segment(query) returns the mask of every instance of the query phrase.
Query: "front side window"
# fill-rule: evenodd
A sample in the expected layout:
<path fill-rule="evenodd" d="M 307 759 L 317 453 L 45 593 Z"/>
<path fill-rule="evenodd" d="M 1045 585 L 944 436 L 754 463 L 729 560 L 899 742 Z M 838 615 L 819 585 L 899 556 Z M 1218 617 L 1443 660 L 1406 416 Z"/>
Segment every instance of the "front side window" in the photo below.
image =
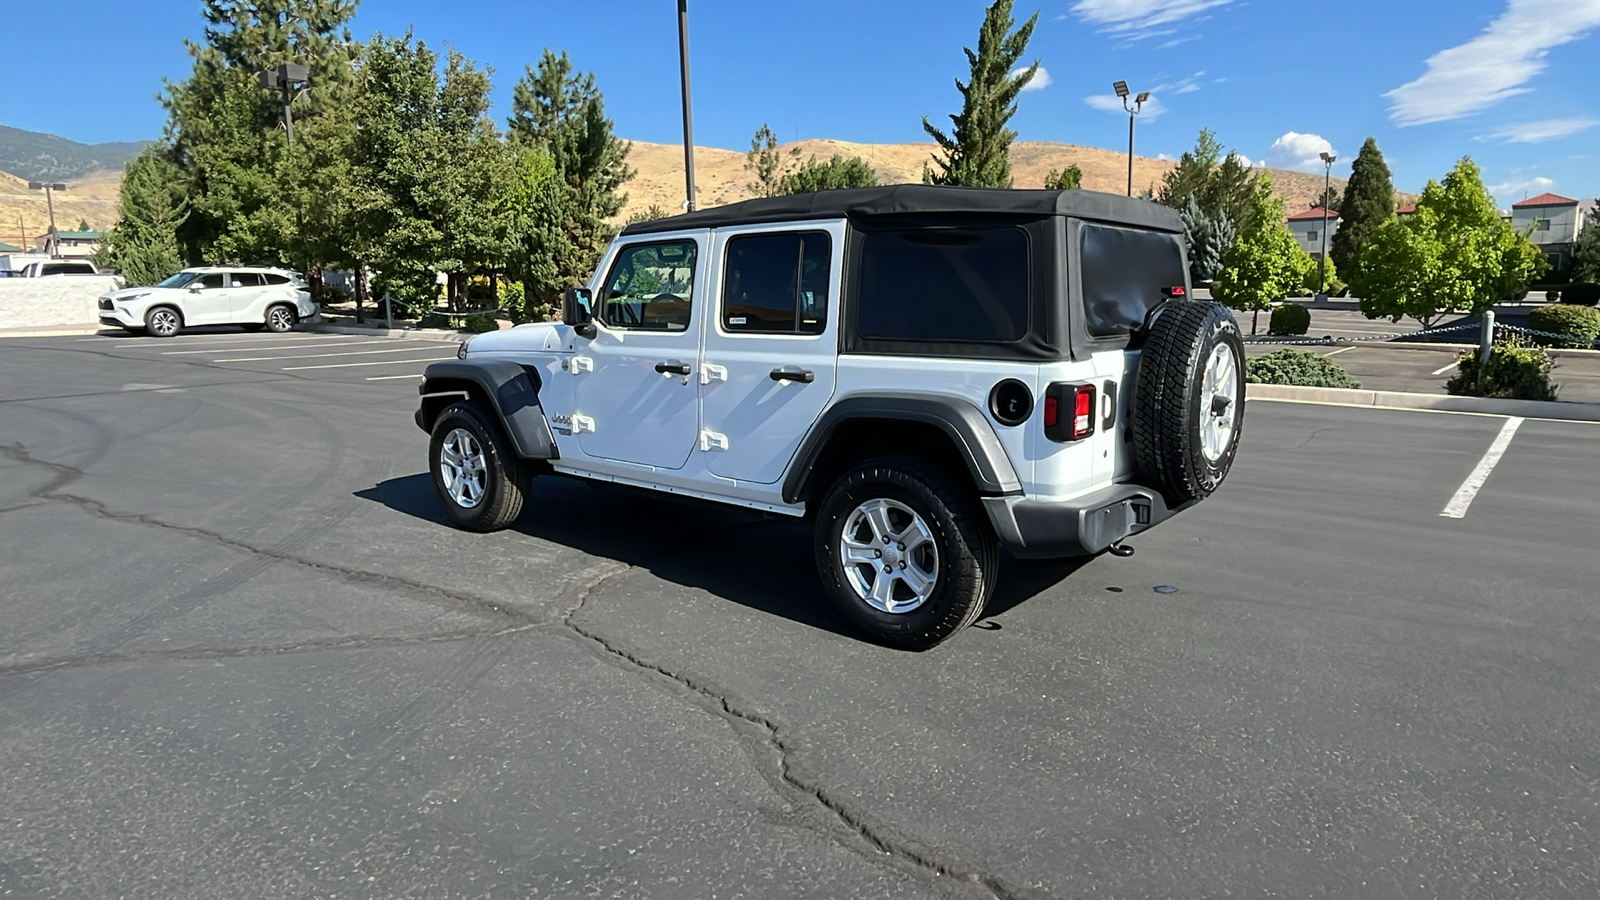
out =
<path fill-rule="evenodd" d="M 1030 259 L 1028 234 L 1019 226 L 1008 225 L 941 228 L 915 227 L 862 230 L 856 328 L 866 340 L 968 343 L 1016 343 L 1028 332 L 1030 307 Z"/>
<path fill-rule="evenodd" d="M 825 232 L 807 232 L 734 237 L 727 244 L 722 301 L 722 329 L 731 333 L 751 333 L 817 335 L 825 330 L 830 276 L 831 240 Z"/>
<path fill-rule="evenodd" d="M 183 287 L 198 277 L 196 273 L 188 272 L 179 272 L 165 279 L 157 284 L 156 287 L 165 288 L 179 288 Z"/>
<path fill-rule="evenodd" d="M 610 327 L 624 329 L 683 331 L 689 327 L 692 308 L 692 293 L 697 247 L 692 240 L 629 245 L 619 253 L 605 282 L 596 317 Z"/>
<path fill-rule="evenodd" d="M 215 289 L 225 287 L 224 274 L 220 273 L 208 273 L 201 276 L 191 287 L 197 285 L 202 289 Z"/>

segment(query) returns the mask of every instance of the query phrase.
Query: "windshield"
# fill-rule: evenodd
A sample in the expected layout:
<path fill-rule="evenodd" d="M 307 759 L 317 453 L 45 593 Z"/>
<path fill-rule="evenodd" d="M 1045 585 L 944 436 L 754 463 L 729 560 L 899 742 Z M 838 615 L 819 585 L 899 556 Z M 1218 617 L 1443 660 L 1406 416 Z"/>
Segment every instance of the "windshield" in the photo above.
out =
<path fill-rule="evenodd" d="M 185 271 L 177 273 L 158 283 L 155 287 L 168 288 L 177 288 L 182 287 L 199 276 L 199 273 Z"/>

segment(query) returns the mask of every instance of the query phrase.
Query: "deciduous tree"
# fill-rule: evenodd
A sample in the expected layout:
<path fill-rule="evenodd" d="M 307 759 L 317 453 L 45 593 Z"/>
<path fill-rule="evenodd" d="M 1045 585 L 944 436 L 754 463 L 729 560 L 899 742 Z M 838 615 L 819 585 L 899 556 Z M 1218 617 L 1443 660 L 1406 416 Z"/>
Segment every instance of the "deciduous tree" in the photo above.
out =
<path fill-rule="evenodd" d="M 1063 170 L 1059 171 L 1052 169 L 1046 178 L 1043 187 L 1050 190 L 1076 190 L 1081 189 L 1082 181 L 1082 170 L 1075 164 L 1070 164 Z"/>
<path fill-rule="evenodd" d="M 1224 266 L 1213 284 L 1212 291 L 1214 298 L 1235 309 L 1257 312 L 1268 309 L 1302 283 L 1313 262 L 1309 254 L 1302 250 L 1286 227 L 1283 201 L 1273 195 L 1271 176 L 1263 172 L 1255 181 L 1249 218 L 1251 224 L 1240 231 L 1237 239 L 1224 255 Z"/>
<path fill-rule="evenodd" d="M 1014 31 L 1013 0 L 994 0 L 987 10 L 980 29 L 977 52 L 964 48 L 971 69 L 968 82 L 955 81 L 963 100 L 961 112 L 950 116 L 954 127 L 948 135 L 923 117 L 922 126 L 939 147 L 933 168 L 925 166 L 923 178 L 926 183 L 1005 188 L 1013 187 L 1008 154 L 1016 133 L 1005 126 L 1017 109 L 1017 97 L 1038 71 L 1038 61 L 1018 72 L 1016 67 L 1026 49 L 1037 20 L 1037 12 Z"/>
<path fill-rule="evenodd" d="M 877 173 L 863 158 L 835 155 L 825 162 L 820 162 L 813 156 L 793 172 L 784 175 L 780 181 L 778 193 L 783 195 L 841 189 L 869 187 L 878 185 Z"/>

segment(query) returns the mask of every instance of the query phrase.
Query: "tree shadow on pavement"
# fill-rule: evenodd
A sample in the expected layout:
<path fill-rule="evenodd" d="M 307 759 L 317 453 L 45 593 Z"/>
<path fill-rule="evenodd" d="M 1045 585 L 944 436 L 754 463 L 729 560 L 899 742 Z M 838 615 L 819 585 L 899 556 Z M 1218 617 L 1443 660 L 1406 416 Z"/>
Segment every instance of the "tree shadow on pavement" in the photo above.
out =
<path fill-rule="evenodd" d="M 639 568 L 678 585 L 701 590 L 743 606 L 857 640 L 859 636 L 835 615 L 822 593 L 816 572 L 811 522 L 624 486 L 555 477 L 534 478 L 523 512 L 512 528 L 524 535 Z M 1063 580 L 1082 566 L 1083 561 L 1005 560 L 997 590 L 985 609 L 985 619 L 1001 615 Z M 442 527 L 452 527 L 439 504 L 427 473 L 388 480 L 354 495 Z"/>

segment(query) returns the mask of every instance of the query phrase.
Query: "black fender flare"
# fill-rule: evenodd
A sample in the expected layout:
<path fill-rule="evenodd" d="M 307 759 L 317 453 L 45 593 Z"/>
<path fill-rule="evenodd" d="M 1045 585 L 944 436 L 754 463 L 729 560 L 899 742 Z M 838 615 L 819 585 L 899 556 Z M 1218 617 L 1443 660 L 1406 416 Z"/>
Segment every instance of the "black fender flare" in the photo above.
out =
<path fill-rule="evenodd" d="M 991 423 L 979 408 L 966 399 L 952 396 L 884 392 L 851 395 L 836 402 L 824 413 L 799 447 L 783 483 L 782 496 L 785 503 L 798 503 L 806 494 L 815 465 L 834 433 L 846 422 L 864 419 L 909 421 L 935 426 L 949 436 L 966 465 L 979 493 L 992 496 L 1016 495 L 1022 492 L 1021 482 Z"/>
<path fill-rule="evenodd" d="M 433 423 L 428 412 L 429 397 L 444 397 L 461 392 L 450 383 L 468 382 L 477 387 L 490 403 L 494 415 L 499 421 L 520 458 L 546 460 L 559 458 L 554 438 L 538 397 L 540 384 L 537 373 L 517 363 L 504 360 L 458 360 L 432 363 L 426 367 L 423 381 L 419 387 L 423 405 L 416 415 L 417 424 L 425 431 L 431 431 Z"/>

